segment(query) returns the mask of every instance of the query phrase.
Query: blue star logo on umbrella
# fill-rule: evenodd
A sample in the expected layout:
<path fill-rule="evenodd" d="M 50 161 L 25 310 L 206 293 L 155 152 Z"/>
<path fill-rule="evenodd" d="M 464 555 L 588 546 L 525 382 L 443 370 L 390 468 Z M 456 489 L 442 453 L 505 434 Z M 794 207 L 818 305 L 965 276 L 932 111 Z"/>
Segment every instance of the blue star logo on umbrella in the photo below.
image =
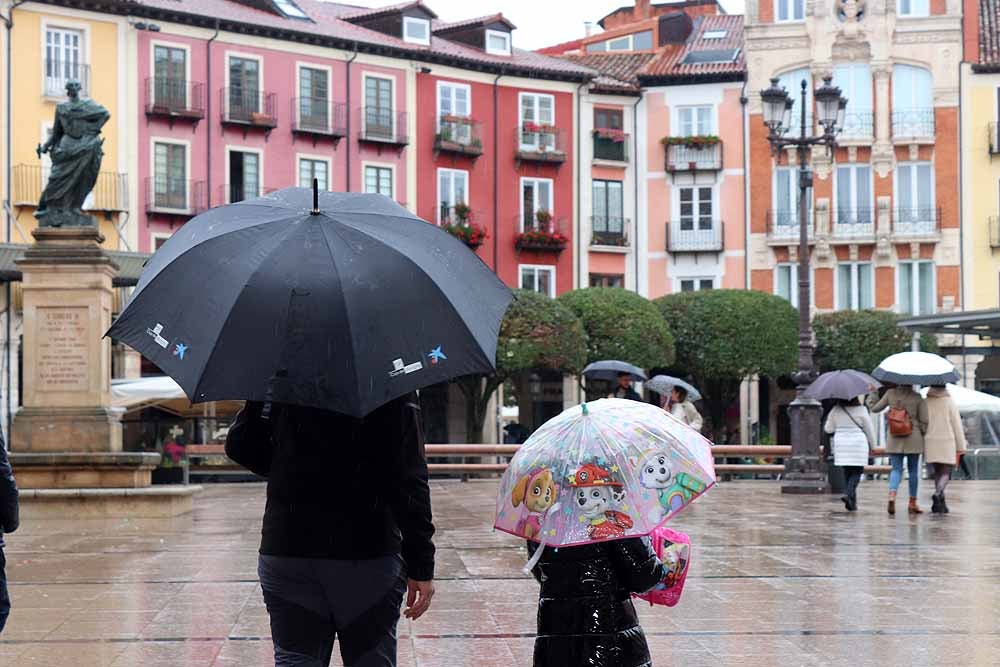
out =
<path fill-rule="evenodd" d="M 442 361 L 447 360 L 447 356 L 442 352 L 442 347 L 440 345 L 430 351 L 428 355 L 430 359 L 430 364 L 435 365 Z"/>
<path fill-rule="evenodd" d="M 186 352 L 188 348 L 188 346 L 182 343 L 177 343 L 174 350 L 173 355 L 183 360 Z"/>

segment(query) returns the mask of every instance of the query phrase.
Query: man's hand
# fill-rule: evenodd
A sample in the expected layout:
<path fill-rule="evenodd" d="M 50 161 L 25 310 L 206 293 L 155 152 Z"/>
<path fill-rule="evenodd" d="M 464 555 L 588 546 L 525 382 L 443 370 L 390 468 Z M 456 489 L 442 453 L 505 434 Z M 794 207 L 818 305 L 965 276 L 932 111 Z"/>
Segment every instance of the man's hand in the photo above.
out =
<path fill-rule="evenodd" d="M 408 591 L 404 616 L 409 619 L 414 620 L 418 619 L 429 609 L 435 590 L 433 581 L 417 581 L 409 579 L 407 585 Z"/>

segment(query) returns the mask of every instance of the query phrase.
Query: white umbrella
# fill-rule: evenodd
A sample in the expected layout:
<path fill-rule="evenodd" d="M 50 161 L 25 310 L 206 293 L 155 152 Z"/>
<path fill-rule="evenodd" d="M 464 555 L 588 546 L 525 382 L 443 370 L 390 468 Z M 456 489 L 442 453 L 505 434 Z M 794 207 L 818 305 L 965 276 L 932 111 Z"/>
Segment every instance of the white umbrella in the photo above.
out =
<path fill-rule="evenodd" d="M 882 361 L 872 374 L 878 380 L 899 385 L 942 385 L 959 381 L 960 376 L 953 364 L 941 356 L 929 353 L 912 351 L 895 354 Z"/>
<path fill-rule="evenodd" d="M 692 401 L 700 401 L 702 397 L 699 391 L 691 384 L 679 378 L 665 375 L 658 375 L 643 384 L 645 388 L 662 395 L 669 395 L 674 387 L 683 387 L 688 393 L 688 398 Z"/>

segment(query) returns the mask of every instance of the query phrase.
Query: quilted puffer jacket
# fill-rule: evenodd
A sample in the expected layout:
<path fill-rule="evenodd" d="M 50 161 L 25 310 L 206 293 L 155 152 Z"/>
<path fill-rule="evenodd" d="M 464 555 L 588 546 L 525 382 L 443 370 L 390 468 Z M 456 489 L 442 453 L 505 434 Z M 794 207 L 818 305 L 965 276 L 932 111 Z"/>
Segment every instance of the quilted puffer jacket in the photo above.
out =
<path fill-rule="evenodd" d="M 649 591 L 668 574 L 645 538 L 632 538 L 575 547 L 546 548 L 533 572 L 541 585 L 537 621 L 537 635 L 534 652 L 534 667 L 648 667 L 652 664 L 646 639 L 638 621 L 630 593 Z M 528 553 L 533 554 L 538 545 L 529 541 Z"/>

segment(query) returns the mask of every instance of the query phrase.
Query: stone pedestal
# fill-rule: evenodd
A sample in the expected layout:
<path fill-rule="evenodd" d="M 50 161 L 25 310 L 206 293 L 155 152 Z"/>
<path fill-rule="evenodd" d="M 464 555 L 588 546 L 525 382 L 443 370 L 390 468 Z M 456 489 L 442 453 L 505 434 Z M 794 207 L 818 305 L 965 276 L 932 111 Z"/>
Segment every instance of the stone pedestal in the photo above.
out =
<path fill-rule="evenodd" d="M 792 455 L 786 462 L 786 471 L 782 481 L 781 492 L 788 494 L 818 494 L 827 492 L 828 484 L 825 468 L 820 456 L 820 442 L 822 407 L 820 403 L 812 399 L 804 398 L 799 395 L 788 408 L 791 425 Z"/>
<path fill-rule="evenodd" d="M 21 496 L 29 504 L 44 499 L 45 512 L 59 512 L 69 507 L 65 501 L 53 502 L 53 498 L 68 499 L 72 506 L 94 502 L 105 507 L 109 502 L 122 512 L 135 497 L 136 516 L 146 515 L 158 497 L 166 504 L 156 512 L 190 509 L 190 496 L 195 489 L 165 492 L 150 486 L 150 474 L 161 458 L 157 453 L 122 453 L 122 410 L 111 407 L 111 340 L 103 338 L 111 323 L 113 289 L 112 280 L 118 268 L 99 245 L 103 240 L 96 226 L 87 227 L 39 228 L 33 232 L 36 242 L 17 263 L 23 277 L 23 403 L 13 422 L 10 457 L 20 488 L 52 491 Z M 128 489 L 144 489 L 142 494 L 125 494 Z M 177 498 L 186 495 L 189 502 L 177 502 Z"/>

